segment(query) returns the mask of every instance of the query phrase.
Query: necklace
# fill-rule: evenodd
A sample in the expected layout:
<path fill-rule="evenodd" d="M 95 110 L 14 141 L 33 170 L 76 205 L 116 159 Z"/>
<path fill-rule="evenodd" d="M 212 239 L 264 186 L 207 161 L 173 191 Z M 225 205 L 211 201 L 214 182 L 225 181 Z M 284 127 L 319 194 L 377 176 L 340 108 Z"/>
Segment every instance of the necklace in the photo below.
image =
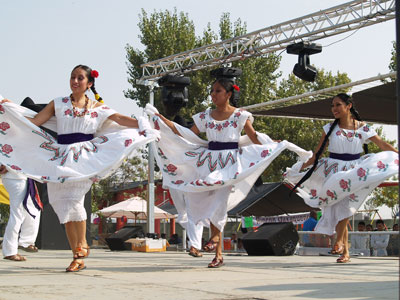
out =
<path fill-rule="evenodd" d="M 346 133 L 341 127 L 340 129 L 342 133 L 346 138 L 349 142 L 352 142 L 354 138 L 356 135 L 355 130 L 356 132 L 355 125 L 355 121 L 353 118 L 353 132 L 350 132 Z"/>
<path fill-rule="evenodd" d="M 73 109 L 73 113 L 74 117 L 84 117 L 88 111 L 88 105 L 89 99 L 87 95 L 85 93 L 85 102 L 84 111 L 82 112 L 78 111 L 76 107 L 74 105 L 75 100 L 72 94 L 70 96 L 71 102 Z"/>

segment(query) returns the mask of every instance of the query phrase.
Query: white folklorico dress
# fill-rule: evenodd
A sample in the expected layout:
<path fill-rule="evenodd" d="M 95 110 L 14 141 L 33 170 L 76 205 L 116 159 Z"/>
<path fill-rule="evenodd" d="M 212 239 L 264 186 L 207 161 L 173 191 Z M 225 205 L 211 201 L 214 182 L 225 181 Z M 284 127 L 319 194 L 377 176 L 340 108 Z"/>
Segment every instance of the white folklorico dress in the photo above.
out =
<path fill-rule="evenodd" d="M 117 112 L 104 105 L 97 107 L 90 107 L 84 117 L 74 117 L 71 100 L 68 96 L 54 99 L 55 117 L 43 126 L 57 132 L 59 141 L 28 120 L 24 116 L 32 116 L 36 114 L 31 111 L 13 103 L 5 103 L 0 106 L 0 163 L 37 181 L 47 183 L 49 200 L 58 216 L 61 223 L 86 220 L 86 212 L 83 205 L 84 195 L 89 191 L 91 184 L 107 176 L 117 169 L 123 161 L 129 155 L 137 148 L 156 139 L 159 133 L 151 129 L 147 119 L 142 117 L 139 118 L 139 129 L 123 127 L 107 118 Z M 75 142 L 70 141 L 59 143 L 62 135 L 76 134 L 72 138 L 76 140 L 77 133 L 85 136 L 85 141 Z"/>
<path fill-rule="evenodd" d="M 324 158 L 320 159 L 316 168 L 310 178 L 301 185 L 297 190 L 298 194 L 302 197 L 307 204 L 313 207 L 321 208 L 322 212 L 322 218 L 318 221 L 315 231 L 323 234 L 332 235 L 338 222 L 351 216 L 360 208 L 366 198 L 381 182 L 398 173 L 398 154 L 391 151 L 384 151 L 374 154 L 366 154 L 357 159 L 345 160 L 330 158 Z M 363 152 L 363 144 L 369 142 L 369 139 L 377 134 L 373 128 L 369 125 L 365 125 L 359 128 L 356 131 L 339 128 L 337 124 L 329 138 L 328 152 L 336 154 L 345 154 L 356 155 Z M 298 163 L 287 169 L 285 176 L 288 181 L 295 184 L 303 177 L 306 171 L 299 172 L 302 164 Z M 323 128 L 326 134 L 329 131 L 331 124 L 326 124 Z"/>
<path fill-rule="evenodd" d="M 312 153 L 304 150 L 291 143 L 284 141 L 278 143 L 273 141 L 266 134 L 257 133 L 258 138 L 262 145 L 253 144 L 247 136 L 240 136 L 247 119 L 253 120 L 251 113 L 237 108 L 228 119 L 223 121 L 214 120 L 210 115 L 211 109 L 193 116 L 194 122 L 199 130 L 206 133 L 208 141 L 203 140 L 194 134 L 191 130 L 175 124 L 182 137 L 173 133 L 171 129 L 156 115 L 157 111 L 153 106 L 147 104 L 146 113 L 151 114 L 154 128 L 160 131 L 161 137 L 155 144 L 156 159 L 163 175 L 163 185 L 169 189 L 175 205 L 179 214 L 178 221 L 185 227 L 188 217 L 196 224 L 202 224 L 209 227 L 210 222 L 220 230 L 224 227 L 227 217 L 227 211 L 235 206 L 244 199 L 257 179 L 268 166 L 283 150 L 288 149 L 297 153 L 304 162 L 311 157 Z M 208 142 L 239 143 L 237 148 L 221 150 L 210 150 Z"/>

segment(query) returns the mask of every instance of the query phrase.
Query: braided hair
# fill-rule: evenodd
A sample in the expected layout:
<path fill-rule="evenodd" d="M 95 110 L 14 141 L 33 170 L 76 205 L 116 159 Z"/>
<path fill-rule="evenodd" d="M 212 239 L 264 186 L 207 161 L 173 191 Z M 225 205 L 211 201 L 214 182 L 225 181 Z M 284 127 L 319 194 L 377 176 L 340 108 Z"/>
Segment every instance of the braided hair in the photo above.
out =
<path fill-rule="evenodd" d="M 239 91 L 233 87 L 235 86 L 235 85 L 233 80 L 228 78 L 221 77 L 221 78 L 216 79 L 213 83 L 213 84 L 218 83 L 227 91 L 225 92 L 232 92 L 231 96 L 229 100 L 230 104 L 235 107 L 238 107 L 239 93 Z M 238 88 L 237 85 L 236 88 Z"/>
<path fill-rule="evenodd" d="M 80 68 L 81 69 L 85 71 L 89 82 L 93 84 L 92 85 L 90 88 L 94 95 L 96 100 L 102 103 L 104 102 L 103 100 L 97 92 L 95 88 L 95 77 L 93 77 L 92 72 L 93 71 L 97 73 L 98 75 L 97 71 L 92 70 L 91 68 L 85 65 L 76 65 L 78 66 L 74 67 L 72 71 L 73 71 Z"/>
<path fill-rule="evenodd" d="M 318 163 L 319 159 L 323 152 L 331 134 L 333 130 L 339 122 L 339 119 L 335 119 L 333 123 L 331 125 L 322 143 L 320 148 L 318 150 L 315 155 L 315 160 L 313 165 L 307 172 L 293 188 L 290 193 L 290 194 L 294 191 L 311 176 L 314 171 L 315 170 Z M 359 121 L 363 121 L 362 120 L 357 110 L 355 109 L 354 104 L 351 98 L 348 94 L 342 93 L 339 94 L 332 98 L 332 100 L 337 97 L 338 98 L 347 105 L 352 104 L 350 111 L 354 118 L 355 119 Z M 369 153 L 368 152 L 368 148 L 367 144 L 364 144 L 363 146 L 365 154 Z"/>

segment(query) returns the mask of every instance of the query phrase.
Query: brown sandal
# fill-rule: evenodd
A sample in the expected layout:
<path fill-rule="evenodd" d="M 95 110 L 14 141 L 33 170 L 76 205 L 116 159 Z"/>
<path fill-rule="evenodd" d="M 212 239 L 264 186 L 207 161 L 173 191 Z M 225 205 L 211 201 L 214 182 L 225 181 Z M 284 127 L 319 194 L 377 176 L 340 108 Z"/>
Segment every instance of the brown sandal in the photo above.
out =
<path fill-rule="evenodd" d="M 38 248 L 34 245 L 33 244 L 26 247 L 20 246 L 18 248 L 27 252 L 38 252 Z"/>
<path fill-rule="evenodd" d="M 337 263 L 346 263 L 350 262 L 350 257 L 342 255 L 337 259 Z"/>
<path fill-rule="evenodd" d="M 212 260 L 212 262 L 208 264 L 208 268 L 218 268 L 224 265 L 223 260 L 223 258 L 220 259 L 216 257 Z"/>
<path fill-rule="evenodd" d="M 344 250 L 344 246 L 342 245 L 339 246 L 338 244 L 335 244 L 333 248 L 330 252 L 330 254 L 336 255 L 339 254 L 339 255 L 343 254 Z"/>
<path fill-rule="evenodd" d="M 20 255 L 21 254 L 15 254 L 17 255 L 5 256 L 4 259 L 14 261 L 26 261 L 26 258 L 25 257 Z"/>
<path fill-rule="evenodd" d="M 206 252 L 211 252 L 215 251 L 215 250 L 217 246 L 218 242 L 214 241 L 211 239 L 204 245 L 203 250 Z"/>
<path fill-rule="evenodd" d="M 74 257 L 74 259 L 82 259 L 88 257 L 90 253 L 90 247 L 88 246 L 86 247 L 79 247 L 75 248 Z"/>
<path fill-rule="evenodd" d="M 78 272 L 86 268 L 83 261 L 82 262 L 78 262 L 78 261 L 74 259 L 71 263 L 67 269 L 66 267 L 66 272 Z"/>
<path fill-rule="evenodd" d="M 203 255 L 198 249 L 192 246 L 191 246 L 189 251 L 189 255 L 195 257 L 202 257 Z"/>

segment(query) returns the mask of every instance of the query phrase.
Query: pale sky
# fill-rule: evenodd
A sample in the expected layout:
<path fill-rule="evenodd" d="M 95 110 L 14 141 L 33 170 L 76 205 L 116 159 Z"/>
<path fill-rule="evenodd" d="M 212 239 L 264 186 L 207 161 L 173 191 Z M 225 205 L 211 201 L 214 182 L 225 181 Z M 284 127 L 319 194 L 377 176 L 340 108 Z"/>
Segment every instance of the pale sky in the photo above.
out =
<path fill-rule="evenodd" d="M 137 26 L 142 7 L 149 13 L 155 10 L 175 9 L 187 13 L 194 23 L 199 37 L 209 22 L 216 33 L 222 12 L 230 12 L 232 22 L 238 18 L 247 23 L 247 31 L 251 32 L 347 2 L 342 0 L 291 0 L 269 1 L 262 0 L 246 1 L 231 0 L 227 1 L 152 0 L 144 1 L 120 0 L 12 0 L 0 0 L 0 94 L 18 103 L 28 96 L 38 103 L 46 103 L 56 97 L 70 95 L 69 78 L 72 68 L 79 64 L 85 64 L 99 71 L 100 75 L 96 82 L 97 89 L 107 104 L 118 111 L 128 115 L 140 112 L 132 101 L 125 98 L 122 91 L 128 89 L 125 45 L 129 44 L 136 48 L 142 49 L 138 36 L 140 32 Z M 311 62 L 317 66 L 333 72 L 346 72 L 353 81 L 389 72 L 388 67 L 391 55 L 392 43 L 395 39 L 395 20 L 386 22 L 361 29 L 350 37 L 329 47 L 324 46 L 350 35 L 349 33 L 318 41 L 323 47 L 322 53 L 311 56 Z M 286 77 L 292 70 L 293 66 L 297 61 L 297 56 L 282 53 L 281 69 Z M 386 134 L 393 139 L 397 138 L 396 126 L 385 127 Z"/>

